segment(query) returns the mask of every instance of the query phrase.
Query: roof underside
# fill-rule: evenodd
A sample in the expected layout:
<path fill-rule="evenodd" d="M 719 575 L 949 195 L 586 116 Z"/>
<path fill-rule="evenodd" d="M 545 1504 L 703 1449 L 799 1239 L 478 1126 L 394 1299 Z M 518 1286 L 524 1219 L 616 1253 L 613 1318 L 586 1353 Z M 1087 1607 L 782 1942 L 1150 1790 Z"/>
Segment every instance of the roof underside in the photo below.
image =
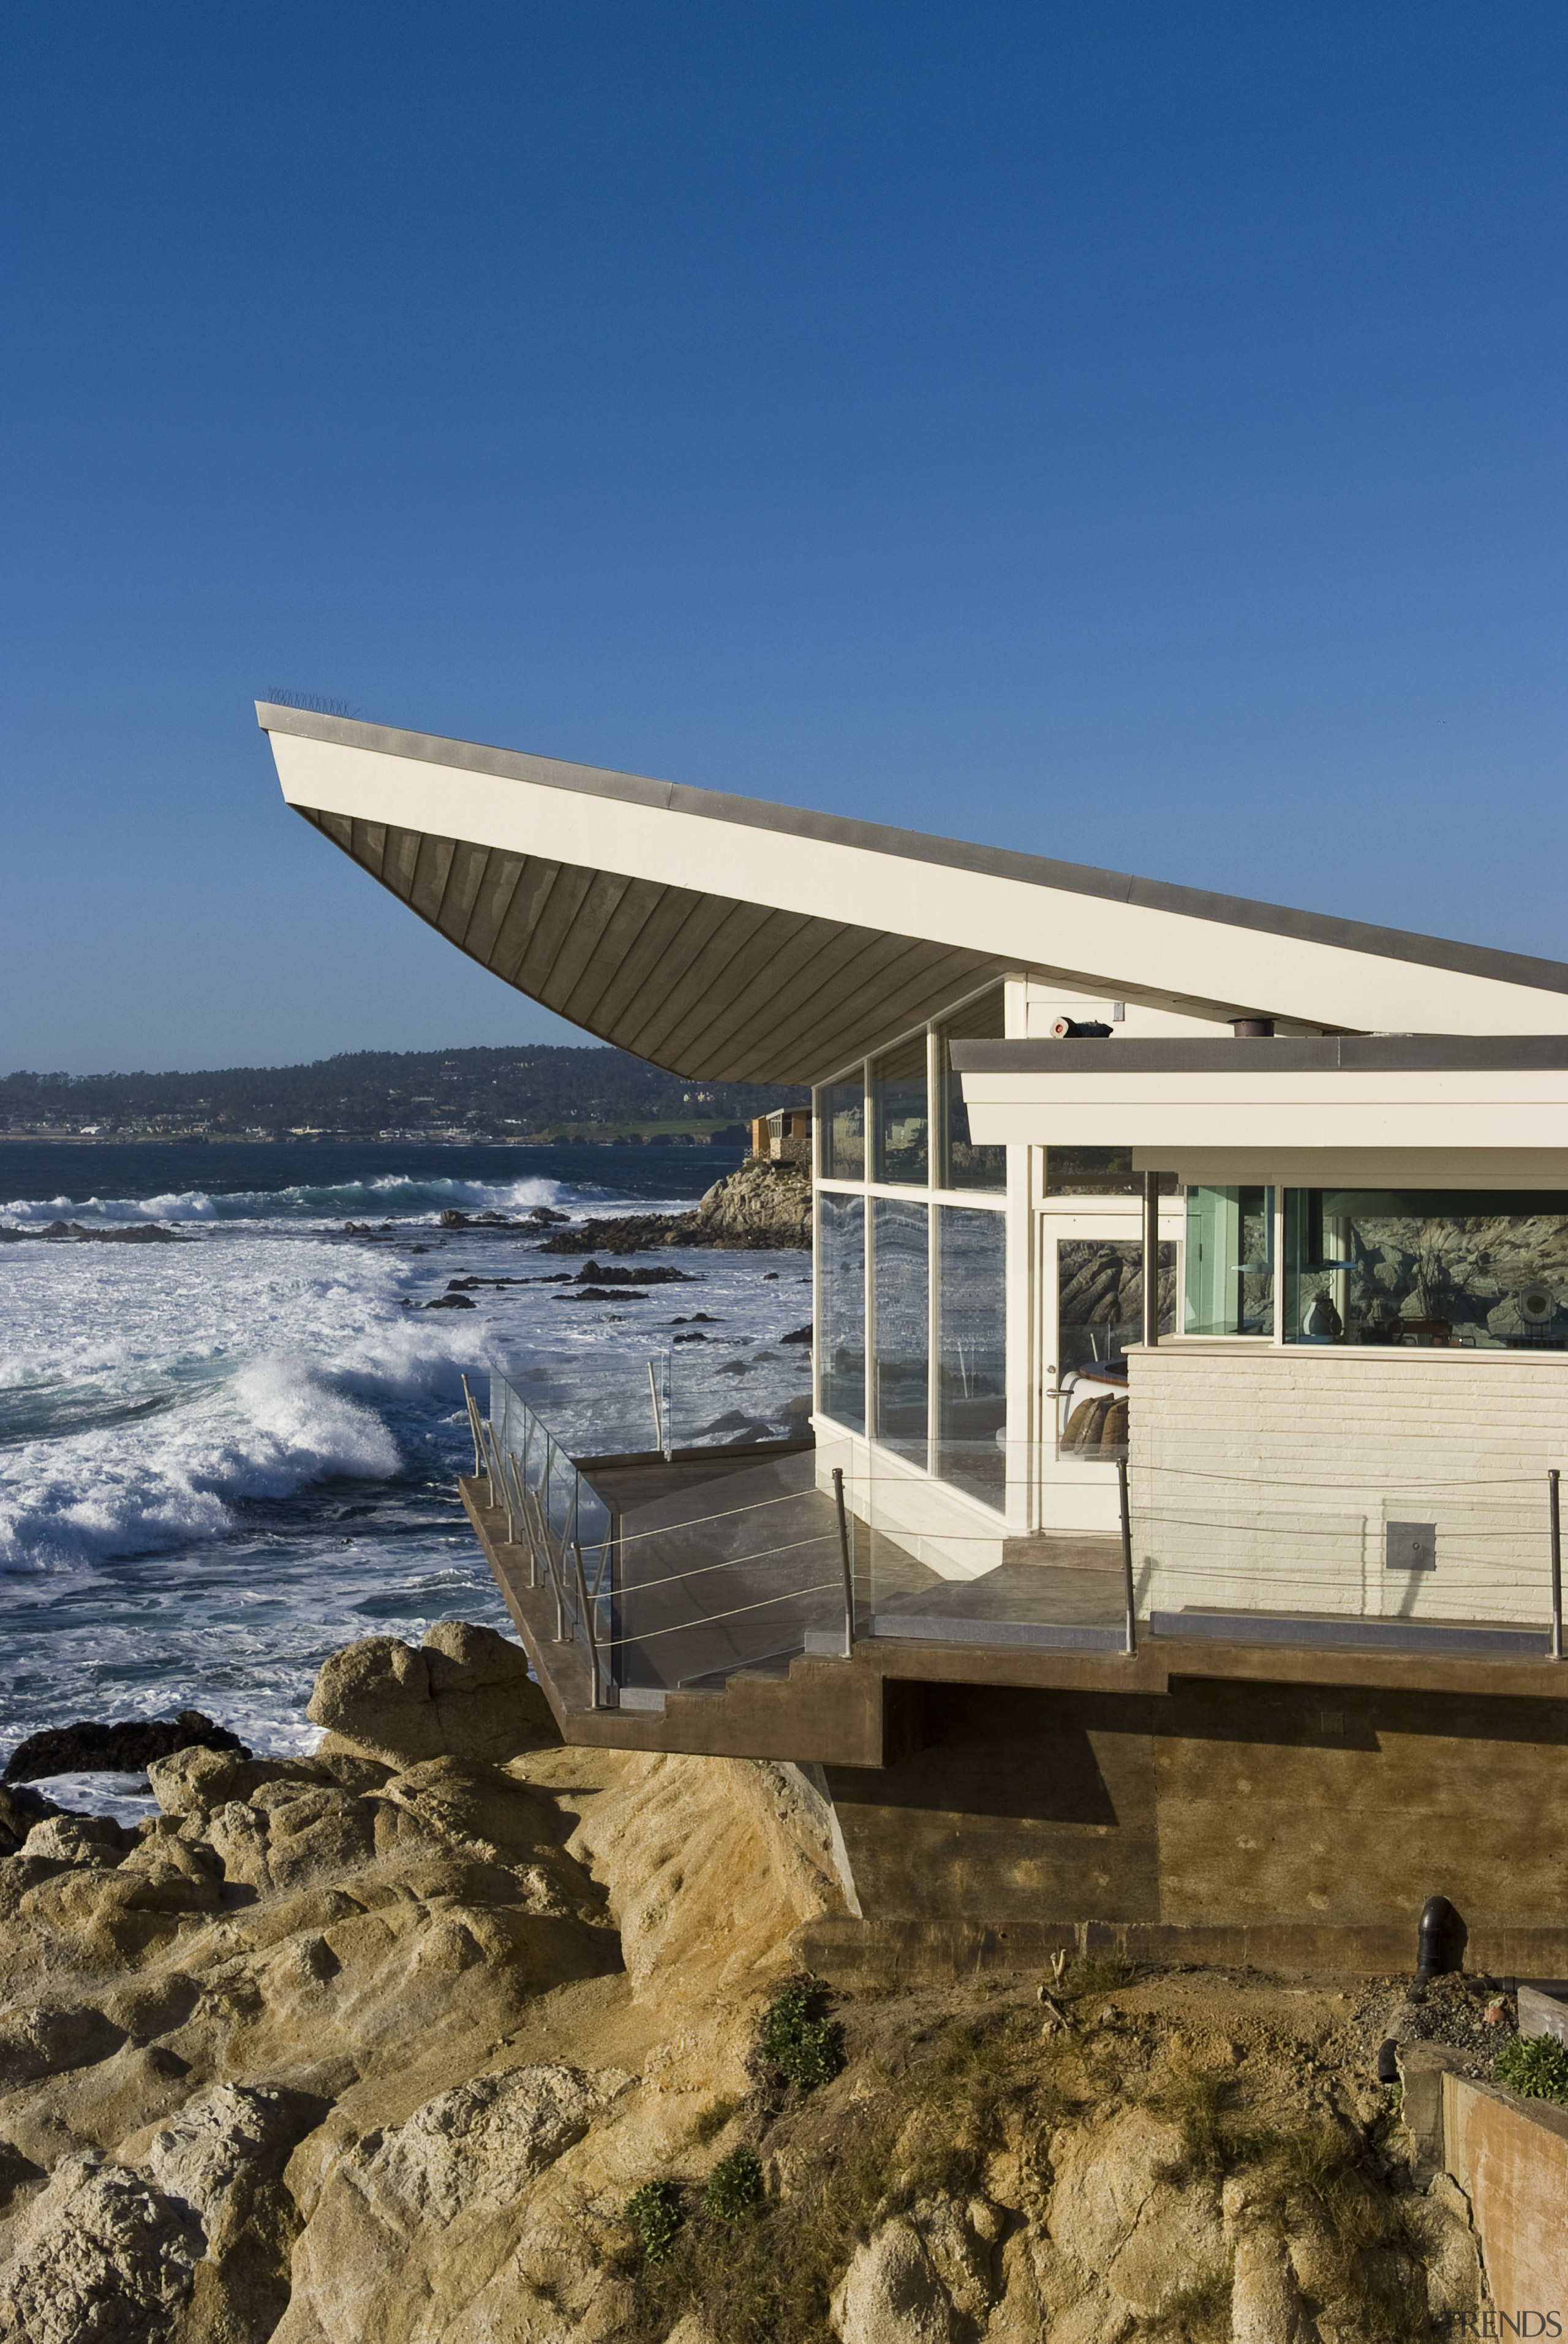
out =
<path fill-rule="evenodd" d="M 703 1079 L 810 1082 L 888 1043 L 1016 965 L 1011 960 L 755 904 L 302 807 L 303 816 L 453 944 L 498 977 L 588 1032 L 680 1075 Z"/>

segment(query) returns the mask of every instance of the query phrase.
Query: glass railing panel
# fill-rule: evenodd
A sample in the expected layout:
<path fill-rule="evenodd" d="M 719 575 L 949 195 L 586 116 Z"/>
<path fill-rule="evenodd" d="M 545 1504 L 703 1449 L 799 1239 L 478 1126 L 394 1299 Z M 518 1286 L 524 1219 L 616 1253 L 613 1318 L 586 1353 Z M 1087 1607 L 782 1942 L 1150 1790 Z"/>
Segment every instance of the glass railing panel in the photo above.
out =
<path fill-rule="evenodd" d="M 736 1672 L 770 1662 L 784 1670 L 791 1657 L 808 1651 L 844 1651 L 846 1624 L 841 1540 L 832 1495 L 819 1487 L 811 1451 L 771 1459 L 628 1507 L 618 1514 L 602 1645 L 612 1657 L 616 1683 L 638 1690 L 718 1685 Z"/>
<path fill-rule="evenodd" d="M 810 1440 L 811 1349 L 808 1327 L 787 1327 L 785 1339 L 750 1344 L 691 1343 L 672 1350 L 669 1362 L 669 1410 L 672 1449 L 686 1450 Z M 809 1301 L 799 1306 L 809 1318 Z"/>
<path fill-rule="evenodd" d="M 1100 1526 L 1093 1508 L 1086 1520 L 1044 1521 L 1040 1509 L 1045 1459 L 1037 1444 L 1010 1443 L 994 1435 L 985 1440 L 946 1442 L 942 1479 L 910 1471 L 899 1458 L 868 1444 L 824 1441 L 816 1453 L 819 1478 L 829 1484 L 835 1466 L 844 1473 L 860 1632 L 875 1638 L 1114 1650 L 1125 1642 L 1125 1601 L 1122 1550 L 1113 1501 L 1110 1526 Z"/>

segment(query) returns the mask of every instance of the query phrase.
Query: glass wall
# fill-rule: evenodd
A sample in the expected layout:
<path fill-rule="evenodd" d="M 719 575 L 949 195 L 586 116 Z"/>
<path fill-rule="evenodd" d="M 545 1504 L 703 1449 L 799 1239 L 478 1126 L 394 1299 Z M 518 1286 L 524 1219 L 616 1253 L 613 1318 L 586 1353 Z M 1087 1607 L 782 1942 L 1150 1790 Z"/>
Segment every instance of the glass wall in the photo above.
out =
<path fill-rule="evenodd" d="M 940 1205 L 935 1208 L 937 1255 L 937 1311 L 934 1470 L 939 1477 L 1000 1509 L 1005 1501 L 1006 1460 L 1001 1440 L 1006 1427 L 1006 1227 L 1003 1214 Z"/>
<path fill-rule="evenodd" d="M 883 1184 L 927 1187 L 930 1174 L 926 1036 L 924 1032 L 872 1064 L 871 1107 L 874 1133 L 873 1179 Z"/>
<path fill-rule="evenodd" d="M 818 1409 L 839 1425 L 869 1436 L 907 1461 L 1002 1510 L 1006 1502 L 1005 1453 L 1007 1318 L 1006 1147 L 976 1146 L 949 1055 L 951 1041 L 1002 1037 L 1005 991 L 998 985 L 963 1010 L 905 1040 L 860 1069 L 817 1090 L 819 1266 Z M 871 1318 L 867 1328 L 864 1298 L 869 1268 Z M 961 1205 L 940 1201 L 957 1190 Z"/>
<path fill-rule="evenodd" d="M 1131 1145 L 1121 1147 L 1051 1147 L 1045 1153 L 1045 1192 L 1048 1196 L 1142 1194 L 1144 1176 L 1133 1170 Z M 1158 1174 L 1158 1191 L 1162 1195 L 1174 1194 L 1178 1185 L 1174 1173 Z"/>
<path fill-rule="evenodd" d="M 1295 1344 L 1402 1345 L 1556 1350 L 1568 1348 L 1568 1195 L 1493 1192 L 1384 1192 L 1322 1189 L 1286 1191 L 1284 1201 L 1284 1340 Z"/>
<path fill-rule="evenodd" d="M 820 1136 L 820 1172 L 822 1178 L 859 1181 L 865 1177 L 865 1094 L 862 1070 L 858 1069 L 852 1078 L 822 1087 L 818 1096 L 817 1122 Z"/>
<path fill-rule="evenodd" d="M 970 1139 L 968 1111 L 961 1094 L 960 1081 L 951 1069 L 949 1046 L 955 1040 L 1003 1038 L 1005 1026 L 1003 990 L 998 986 L 937 1029 L 937 1078 L 940 1094 L 935 1120 L 940 1157 L 934 1185 L 950 1190 L 1006 1193 L 1006 1148 L 1001 1146 L 979 1146 Z"/>
<path fill-rule="evenodd" d="M 873 1436 L 884 1444 L 923 1468 L 927 1462 L 930 1359 L 930 1213 L 927 1205 L 878 1197 L 872 1199 L 874 1328 L 872 1350 Z"/>
<path fill-rule="evenodd" d="M 1193 1187 L 1188 1191 L 1186 1224 L 1187 1288 L 1184 1330 L 1188 1335 L 1272 1337 L 1274 1303 L 1273 1191 L 1266 1187 Z"/>
<path fill-rule="evenodd" d="M 1091 1373 L 1096 1367 L 1115 1366 L 1121 1373 L 1125 1349 L 1142 1341 L 1143 1247 L 1141 1239 L 1092 1238 L 1058 1240 L 1058 1329 L 1056 1356 L 1060 1375 Z M 1175 1332 L 1176 1268 L 1174 1243 L 1163 1242 L 1159 1247 L 1159 1332 L 1162 1337 Z"/>
<path fill-rule="evenodd" d="M 862 1197 L 838 1195 L 823 1190 L 818 1196 L 817 1258 L 819 1316 L 816 1348 L 819 1408 L 835 1420 L 854 1430 L 865 1431 L 866 1345 L 865 1340 L 865 1204 Z"/>

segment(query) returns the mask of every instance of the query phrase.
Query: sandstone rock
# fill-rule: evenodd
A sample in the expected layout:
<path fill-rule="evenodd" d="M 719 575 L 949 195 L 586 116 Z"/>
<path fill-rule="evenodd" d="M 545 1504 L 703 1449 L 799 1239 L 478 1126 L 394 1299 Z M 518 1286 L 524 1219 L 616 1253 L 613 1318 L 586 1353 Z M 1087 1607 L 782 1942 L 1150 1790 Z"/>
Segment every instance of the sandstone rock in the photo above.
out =
<path fill-rule="evenodd" d="M 66 1812 L 42 1794 L 24 1785 L 17 1784 L 9 1787 L 0 1786 L 0 1859 L 12 1855 L 22 1847 L 32 1829 L 39 1823 Z"/>
<path fill-rule="evenodd" d="M 694 1991 L 706 1979 L 705 1993 L 767 1980 L 790 1966 L 787 1935 L 802 1921 L 842 1905 L 838 1883 L 782 1820 L 773 1798 L 773 1773 L 750 1762 L 624 1754 L 615 1765 L 618 1786 L 600 1794 L 568 1850 L 590 1863 L 608 1885 L 628 1971 L 638 1992 Z"/>
<path fill-rule="evenodd" d="M 100 2010 L 90 2005 L 70 2003 L 9 2011 L 0 2022 L 0 2092 L 8 2092 L 33 2078 L 106 2058 L 126 2037 Z"/>
<path fill-rule="evenodd" d="M 1482 2302 L 1482 2272 L 1469 2201 L 1452 2176 L 1443 2171 L 1434 2178 L 1425 2194 L 1403 2208 L 1406 2227 L 1421 2250 L 1424 2266 L 1429 2314 L 1434 2321 L 1457 2329 L 1462 2319 L 1474 2317 Z"/>
<path fill-rule="evenodd" d="M 341 1742 L 390 1763 L 416 1762 L 442 1756 L 501 1762 L 559 1737 L 544 1696 L 529 1676 L 523 1647 L 487 1629 L 465 1622 L 446 1621 L 431 1628 L 421 1651 L 390 1638 L 373 1638 L 331 1657 L 320 1672 L 307 1713 L 330 1732 L 329 1756 Z"/>
<path fill-rule="evenodd" d="M 293 2298 L 276 2344 L 300 2344 L 314 2335 L 342 2344 L 373 2334 L 387 2344 L 431 2344 L 447 2335 L 450 2313 L 477 2296 L 508 2261 L 527 2202 L 528 2185 L 586 2134 L 592 2120 L 629 2082 L 623 2074 L 597 2078 L 561 2064 L 521 2066 L 485 2074 L 434 2097 L 386 2136 L 370 2135 L 341 2158 L 329 2175 L 295 2256 Z M 541 2335 L 523 2315 L 529 2288 L 507 2289 L 507 2336 Z M 541 2332 L 562 2336 L 558 2320 Z"/>
<path fill-rule="evenodd" d="M 180 2329 L 180 2344 L 265 2344 L 288 2304 L 287 2264 L 301 2220 L 281 2176 L 297 2138 L 323 2113 L 320 2102 L 274 2088 L 225 2084 L 190 2100 L 171 2123 L 157 2129 L 136 2161 L 167 2198 L 190 2208 L 203 2225 L 205 2253 L 193 2272 L 191 2305 Z"/>
<path fill-rule="evenodd" d="M 448 2222 L 459 2212 L 498 2208 L 517 2195 L 519 2183 L 533 2177 L 586 2133 L 591 2118 L 628 2079 L 617 2076 L 608 2088 L 577 2069 L 559 2065 L 515 2067 L 482 2076 L 427 2103 L 379 2147 L 358 2185 L 368 2200 L 411 2229 L 423 2221 Z"/>
<path fill-rule="evenodd" d="M 952 2308 L 927 2248 L 915 2230 L 900 2219 L 886 2224 L 858 2249 L 829 2309 L 833 2329 L 845 2344 L 950 2344 L 955 2332 Z"/>
<path fill-rule="evenodd" d="M 1243 2173 L 1228 2177 L 1222 2191 L 1223 2226 L 1233 2252 L 1231 2313 L 1232 2344 L 1317 2344 L 1317 2335 L 1297 2286 L 1287 2243 L 1271 2226 L 1260 2221 L 1254 2207 L 1254 2178 Z"/>
<path fill-rule="evenodd" d="M 30 1856 L 71 1864 L 96 1865 L 107 1869 L 115 1868 L 136 1844 L 136 1835 L 110 1818 L 81 1814 L 60 1814 L 35 1824 L 27 1835 L 24 1852 Z"/>
<path fill-rule="evenodd" d="M 1178 2184 L 1165 2176 L 1181 2163 L 1180 2128 L 1136 2107 L 1093 2132 L 1074 2131 L 1052 2155 L 1058 2178 L 1051 2200 L 1050 2229 L 1053 2241 L 1088 2275 L 1099 2276 L 1115 2297 L 1141 2318 L 1156 2317 L 1170 2298 L 1225 2264 L 1226 2257 L 1219 2189 L 1207 2180 L 1190 2176 Z"/>
<path fill-rule="evenodd" d="M 191 2211 L 140 2176 L 95 2152 L 63 2159 L 44 2191 L 26 2208 L 0 2273 L 0 2298 L 5 2304 L 7 2330 L 21 2344 L 159 2344 L 173 2334 L 176 2317 L 188 2300 L 204 2239 L 199 2222 Z"/>

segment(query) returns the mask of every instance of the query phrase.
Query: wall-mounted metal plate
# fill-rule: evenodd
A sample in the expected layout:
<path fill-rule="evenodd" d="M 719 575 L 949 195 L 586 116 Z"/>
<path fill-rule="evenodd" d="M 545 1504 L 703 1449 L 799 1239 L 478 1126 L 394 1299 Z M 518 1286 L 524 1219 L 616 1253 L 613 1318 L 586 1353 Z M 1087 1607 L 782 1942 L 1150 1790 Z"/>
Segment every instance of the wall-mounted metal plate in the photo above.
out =
<path fill-rule="evenodd" d="M 1415 1523 L 1389 1521 L 1385 1524 L 1385 1562 L 1388 1569 L 1400 1571 L 1432 1570 L 1436 1568 L 1435 1542 L 1436 1526 L 1431 1523 Z"/>

